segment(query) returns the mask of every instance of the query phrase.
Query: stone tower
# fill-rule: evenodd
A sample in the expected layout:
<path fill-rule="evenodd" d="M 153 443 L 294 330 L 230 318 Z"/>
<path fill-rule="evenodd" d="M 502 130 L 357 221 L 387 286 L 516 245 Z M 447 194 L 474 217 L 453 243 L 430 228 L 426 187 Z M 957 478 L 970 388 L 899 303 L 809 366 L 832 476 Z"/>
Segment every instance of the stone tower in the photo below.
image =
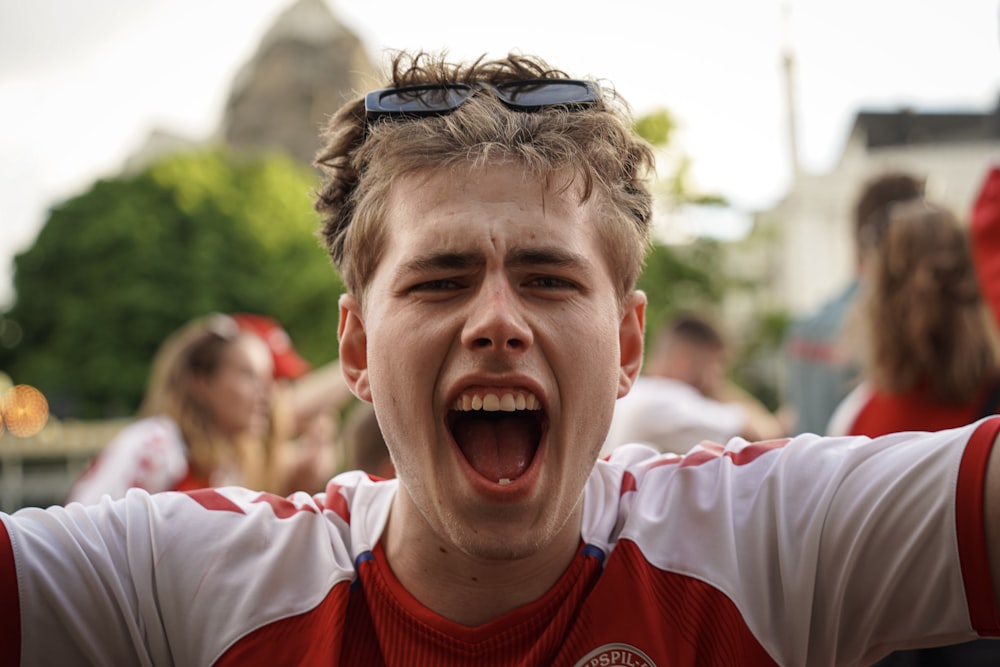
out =
<path fill-rule="evenodd" d="M 224 141 L 237 150 L 282 149 L 304 164 L 310 164 L 319 146 L 319 131 L 324 121 L 346 101 L 375 84 L 376 70 L 357 36 L 348 30 L 332 13 L 323 0 L 299 0 L 280 16 L 262 39 L 255 54 L 234 79 L 222 120 L 221 131 Z"/>

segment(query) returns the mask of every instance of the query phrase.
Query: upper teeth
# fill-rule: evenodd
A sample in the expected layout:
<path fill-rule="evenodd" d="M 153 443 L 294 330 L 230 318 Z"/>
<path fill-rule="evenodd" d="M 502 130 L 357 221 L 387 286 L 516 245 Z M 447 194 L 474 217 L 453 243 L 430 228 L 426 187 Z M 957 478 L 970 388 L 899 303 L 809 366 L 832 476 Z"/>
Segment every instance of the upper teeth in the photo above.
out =
<path fill-rule="evenodd" d="M 490 412 L 500 411 L 511 412 L 518 410 L 538 410 L 541 406 L 540 402 L 533 394 L 521 392 L 503 392 L 505 393 L 464 394 L 454 401 L 452 409 L 458 411 L 473 411 L 480 410 Z"/>

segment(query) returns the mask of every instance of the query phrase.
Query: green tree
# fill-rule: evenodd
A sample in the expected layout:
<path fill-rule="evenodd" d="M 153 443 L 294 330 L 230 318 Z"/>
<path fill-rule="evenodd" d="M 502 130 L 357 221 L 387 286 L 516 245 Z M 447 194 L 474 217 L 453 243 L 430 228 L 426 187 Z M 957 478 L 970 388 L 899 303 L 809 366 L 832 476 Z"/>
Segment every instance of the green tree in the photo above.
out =
<path fill-rule="evenodd" d="M 637 118 L 635 122 L 635 131 L 648 142 L 654 146 L 665 146 L 670 143 L 671 138 L 676 127 L 676 122 L 668 110 L 660 108 Z"/>
<path fill-rule="evenodd" d="M 311 192 L 318 185 L 314 174 L 281 155 L 237 159 L 222 148 L 173 156 L 133 175 L 99 181 L 85 193 L 53 208 L 33 247 L 15 258 L 15 304 L 3 317 L 21 329 L 19 344 L 0 350 L 0 367 L 17 382 L 32 384 L 47 394 L 57 415 L 83 417 L 117 416 L 133 413 L 142 396 L 150 360 L 164 337 L 189 319 L 210 312 L 250 311 L 274 316 L 286 327 L 300 352 L 315 365 L 336 357 L 337 299 L 342 288 L 316 234 L 319 220 L 312 209 Z"/>
<path fill-rule="evenodd" d="M 646 293 L 648 301 L 646 317 L 647 327 L 646 335 L 647 341 L 659 330 L 665 320 L 678 311 L 689 310 L 709 312 L 718 307 L 729 285 L 727 276 L 717 268 L 721 265 L 722 250 L 718 242 L 711 239 L 699 239 L 689 245 L 671 246 L 657 243 L 652 246 L 643 271 L 636 286 Z"/>
<path fill-rule="evenodd" d="M 723 269 L 722 248 L 716 240 L 700 238 L 688 245 L 667 245 L 657 242 L 652 245 L 637 286 L 645 292 L 648 298 L 646 336 L 647 342 L 656 334 L 666 319 L 679 310 L 711 311 L 718 307 L 730 282 Z M 677 123 L 667 109 L 657 109 L 636 119 L 634 130 L 656 148 L 658 158 L 667 157 L 666 164 L 659 164 L 660 171 L 666 168 L 673 170 L 668 174 L 659 174 L 658 180 L 650 185 L 657 201 L 656 211 L 670 211 L 685 203 L 724 202 L 718 195 L 706 195 L 695 192 L 688 185 L 690 160 L 670 146 Z"/>

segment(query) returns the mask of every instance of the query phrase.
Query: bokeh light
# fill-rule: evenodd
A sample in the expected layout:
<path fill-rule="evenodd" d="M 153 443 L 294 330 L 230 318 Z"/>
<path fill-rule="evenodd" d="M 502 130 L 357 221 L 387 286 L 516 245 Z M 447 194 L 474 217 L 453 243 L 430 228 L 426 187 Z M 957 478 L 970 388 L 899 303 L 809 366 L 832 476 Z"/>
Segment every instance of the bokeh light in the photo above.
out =
<path fill-rule="evenodd" d="M 42 393 L 37 389 L 29 385 L 20 384 L 7 389 L 0 398 L 0 414 L 7 431 L 18 437 L 29 437 L 38 433 L 46 425 L 49 414 L 49 409 L 47 401 Z"/>

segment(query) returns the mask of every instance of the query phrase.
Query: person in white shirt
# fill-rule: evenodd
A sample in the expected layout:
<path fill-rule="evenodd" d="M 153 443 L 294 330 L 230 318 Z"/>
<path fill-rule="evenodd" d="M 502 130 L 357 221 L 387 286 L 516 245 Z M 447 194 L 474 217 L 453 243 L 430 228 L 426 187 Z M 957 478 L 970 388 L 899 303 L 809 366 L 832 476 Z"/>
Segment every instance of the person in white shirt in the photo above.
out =
<path fill-rule="evenodd" d="M 702 441 L 725 442 L 738 435 L 752 441 L 780 436 L 782 430 L 776 418 L 754 398 L 726 380 L 727 353 L 725 341 L 719 330 L 705 317 L 684 313 L 674 316 L 654 339 L 643 375 L 638 378 L 629 393 L 617 401 L 609 433 L 601 452 L 604 457 L 623 444 L 638 443 L 649 445 L 661 452 L 683 454 Z"/>

